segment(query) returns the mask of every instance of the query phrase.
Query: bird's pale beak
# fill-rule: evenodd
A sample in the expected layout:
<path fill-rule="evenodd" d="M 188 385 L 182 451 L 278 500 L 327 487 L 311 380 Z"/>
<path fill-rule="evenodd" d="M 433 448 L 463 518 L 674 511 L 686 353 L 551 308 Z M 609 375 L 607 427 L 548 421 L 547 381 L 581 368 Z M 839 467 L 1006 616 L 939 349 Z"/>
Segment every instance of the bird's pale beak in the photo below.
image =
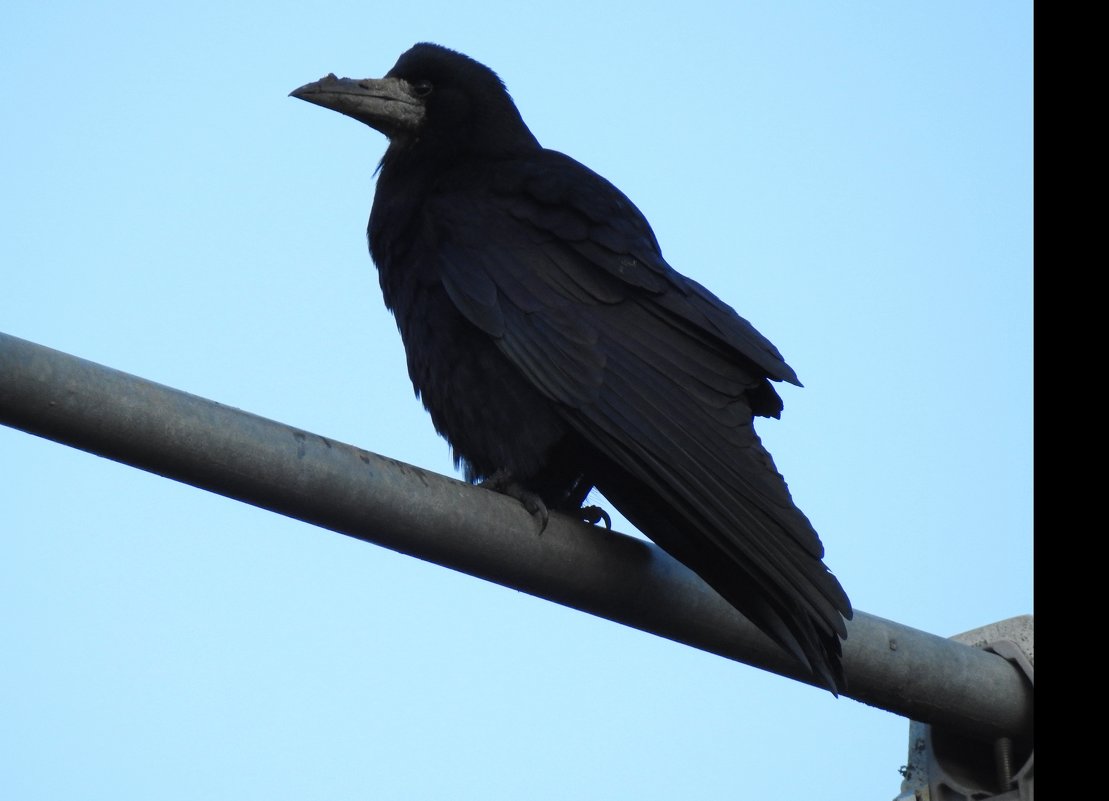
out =
<path fill-rule="evenodd" d="M 410 134 L 420 127 L 424 119 L 425 107 L 421 98 L 416 95 L 408 82 L 398 78 L 360 79 L 338 78 L 332 73 L 320 80 L 300 87 L 291 92 L 290 96 L 342 113 L 374 128 L 390 138 Z"/>

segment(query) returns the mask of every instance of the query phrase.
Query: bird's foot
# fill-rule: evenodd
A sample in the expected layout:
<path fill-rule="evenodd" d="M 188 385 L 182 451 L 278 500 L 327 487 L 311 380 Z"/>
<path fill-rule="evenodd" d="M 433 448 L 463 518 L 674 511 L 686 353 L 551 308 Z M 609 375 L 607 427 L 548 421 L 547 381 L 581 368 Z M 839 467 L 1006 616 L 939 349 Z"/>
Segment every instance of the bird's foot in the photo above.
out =
<path fill-rule="evenodd" d="M 538 494 L 527 489 L 517 481 L 509 474 L 503 471 L 499 471 L 479 482 L 478 486 L 509 496 L 519 501 L 538 523 L 540 535 L 544 532 L 549 522 L 549 512 L 546 505 Z"/>
<path fill-rule="evenodd" d="M 612 529 L 611 518 L 605 510 L 598 506 L 591 505 L 580 508 L 579 512 L 581 519 L 585 522 L 595 526 L 603 520 L 606 530 L 611 531 Z"/>

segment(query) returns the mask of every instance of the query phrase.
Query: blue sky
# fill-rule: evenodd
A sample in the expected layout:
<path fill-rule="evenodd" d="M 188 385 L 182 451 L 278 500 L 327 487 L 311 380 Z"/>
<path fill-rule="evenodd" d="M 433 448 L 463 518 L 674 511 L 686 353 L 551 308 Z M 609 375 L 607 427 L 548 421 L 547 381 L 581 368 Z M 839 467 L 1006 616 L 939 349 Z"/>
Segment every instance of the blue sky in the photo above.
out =
<path fill-rule="evenodd" d="M 181 4 L 8 3 L 0 13 L 0 64 L 8 89 L 3 109 L 0 330 L 430 469 L 451 473 L 449 452 L 412 396 L 394 323 L 383 308 L 363 235 L 384 138 L 358 123 L 285 96 L 323 73 L 378 77 L 415 41 L 436 41 L 478 58 L 500 73 L 540 142 L 576 157 L 620 186 L 650 218 L 669 262 L 725 299 L 779 346 L 806 386 L 784 388 L 785 414 L 759 431 L 826 545 L 830 564 L 859 609 L 945 636 L 1032 610 L 1032 3 L 894 3 L 562 3 L 541 10 L 515 4 Z M 891 798 L 907 748 L 907 722 L 888 713 L 14 431 L 0 427 L 0 634 L 0 797 L 17 799 L 692 798 Z"/>

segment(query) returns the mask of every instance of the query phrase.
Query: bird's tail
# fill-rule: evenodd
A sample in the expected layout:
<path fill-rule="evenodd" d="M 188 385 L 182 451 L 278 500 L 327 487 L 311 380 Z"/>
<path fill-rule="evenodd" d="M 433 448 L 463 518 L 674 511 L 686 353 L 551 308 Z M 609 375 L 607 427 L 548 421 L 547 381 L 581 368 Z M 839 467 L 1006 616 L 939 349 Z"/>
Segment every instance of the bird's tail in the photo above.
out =
<path fill-rule="evenodd" d="M 741 558 L 743 549 L 720 548 L 716 543 L 745 539 L 744 531 L 718 531 L 719 522 L 712 509 L 703 509 L 685 493 L 652 482 L 655 493 L 646 488 L 640 477 L 632 476 L 608 459 L 595 476 L 596 487 L 643 533 L 702 578 L 727 601 L 810 671 L 816 683 L 837 695 L 847 686 L 842 665 L 842 640 L 847 636 L 844 621 L 852 616 L 851 604 L 836 578 L 818 557 L 802 548 L 785 546 L 790 564 L 780 572 L 760 569 L 760 563 Z M 803 513 L 793 507 L 794 524 L 807 527 L 806 536 L 816 537 Z M 784 531 L 774 541 L 792 544 L 793 538 Z M 764 524 L 781 526 L 781 521 L 771 520 Z"/>

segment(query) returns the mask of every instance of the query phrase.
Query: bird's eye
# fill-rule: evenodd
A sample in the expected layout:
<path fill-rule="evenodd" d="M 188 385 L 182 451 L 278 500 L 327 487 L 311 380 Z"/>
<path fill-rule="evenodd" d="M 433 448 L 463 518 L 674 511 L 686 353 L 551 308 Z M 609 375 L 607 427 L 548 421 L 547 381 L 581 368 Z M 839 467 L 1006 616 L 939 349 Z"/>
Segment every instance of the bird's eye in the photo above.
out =
<path fill-rule="evenodd" d="M 422 98 L 431 94 L 433 87 L 431 81 L 424 79 L 426 80 L 419 80 L 412 83 L 412 88 L 415 95 Z"/>

